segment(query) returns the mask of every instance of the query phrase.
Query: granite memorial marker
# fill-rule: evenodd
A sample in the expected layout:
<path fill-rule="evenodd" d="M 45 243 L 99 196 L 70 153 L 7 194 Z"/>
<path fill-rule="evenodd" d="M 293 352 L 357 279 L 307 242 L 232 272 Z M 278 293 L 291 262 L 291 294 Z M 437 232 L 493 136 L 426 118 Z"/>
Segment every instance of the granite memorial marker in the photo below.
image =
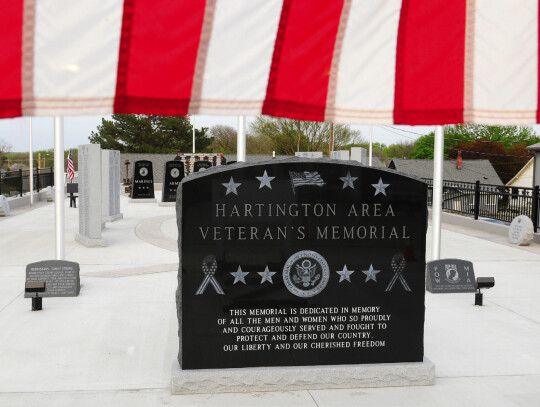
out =
<path fill-rule="evenodd" d="M 153 199 L 156 197 L 154 196 L 153 171 L 152 162 L 147 160 L 140 160 L 135 162 L 134 167 L 134 175 L 132 191 L 131 196 L 132 199 Z"/>
<path fill-rule="evenodd" d="M 101 247 L 106 246 L 106 242 L 102 237 L 102 204 L 101 197 L 102 189 L 101 166 L 101 150 L 99 145 L 95 144 L 78 145 L 78 166 L 79 180 L 78 184 L 79 204 L 79 231 L 75 235 L 75 240 L 88 247 Z"/>
<path fill-rule="evenodd" d="M 304 158 L 321 158 L 323 157 L 323 153 L 319 151 L 310 151 L 308 152 L 295 152 L 295 156 L 297 157 Z"/>
<path fill-rule="evenodd" d="M 293 158 L 253 164 L 239 163 L 232 167 L 219 167 L 185 178 L 180 185 L 177 200 L 180 266 L 177 299 L 180 343 L 179 362 L 182 370 L 243 367 L 329 365 L 401 362 L 422 362 L 424 325 L 426 204 L 427 185 L 417 179 L 393 172 L 348 163 Z"/>
<path fill-rule="evenodd" d="M 163 187 L 162 202 L 176 202 L 176 195 L 178 186 L 184 177 L 184 163 L 181 161 L 175 159 L 174 161 L 169 161 L 165 163 L 165 168 L 164 172 L 165 176 L 165 181 Z"/>
<path fill-rule="evenodd" d="M 533 240 L 534 234 L 534 226 L 530 218 L 524 215 L 520 215 L 513 219 L 510 225 L 508 233 L 508 238 L 510 243 L 522 246 L 527 245 Z"/>
<path fill-rule="evenodd" d="M 123 218 L 123 216 L 120 212 L 120 152 L 117 150 L 102 150 L 102 217 L 104 221 L 112 222 Z"/>
<path fill-rule="evenodd" d="M 463 293 L 476 291 L 476 281 L 472 262 L 458 259 L 444 259 L 428 262 L 426 266 L 426 289 L 433 293 Z"/>
<path fill-rule="evenodd" d="M 335 150 L 330 153 L 330 158 L 332 159 L 345 160 L 349 160 L 349 151 L 347 150 Z"/>
<path fill-rule="evenodd" d="M 351 147 L 350 154 L 350 158 L 351 160 L 355 160 L 363 164 L 367 164 L 369 163 L 367 151 L 365 148 L 361 147 Z"/>
<path fill-rule="evenodd" d="M 204 160 L 200 161 L 198 161 L 194 162 L 194 173 L 198 172 L 202 170 L 207 170 L 207 169 L 212 167 L 212 162 Z"/>
<path fill-rule="evenodd" d="M 0 194 L 0 216 L 9 216 L 10 214 L 10 208 L 9 203 L 6 198 L 5 196 Z"/>
<path fill-rule="evenodd" d="M 26 282 L 46 282 L 46 292 L 40 293 L 40 297 L 66 297 L 79 296 L 80 288 L 79 264 L 74 262 L 59 260 L 47 260 L 28 264 L 26 268 Z M 32 293 L 26 292 L 25 298 L 33 297 Z"/>

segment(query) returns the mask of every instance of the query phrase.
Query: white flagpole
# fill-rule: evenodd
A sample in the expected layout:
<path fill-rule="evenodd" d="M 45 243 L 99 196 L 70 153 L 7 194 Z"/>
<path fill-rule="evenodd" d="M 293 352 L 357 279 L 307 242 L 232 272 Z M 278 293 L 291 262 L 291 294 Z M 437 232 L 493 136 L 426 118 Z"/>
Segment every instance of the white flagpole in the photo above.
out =
<path fill-rule="evenodd" d="M 370 125 L 370 133 L 369 150 L 369 159 L 368 164 L 369 162 L 369 167 L 372 167 L 372 127 L 374 127 Z"/>
<path fill-rule="evenodd" d="M 434 160 L 433 190 L 432 197 L 432 260 L 440 260 L 441 238 L 441 224 L 442 202 L 443 165 L 444 147 L 444 137 L 443 126 L 436 126 L 435 131 Z"/>
<path fill-rule="evenodd" d="M 195 154 L 196 150 L 195 133 L 194 116 L 192 116 L 193 120 L 192 125 L 193 134 L 192 153 Z"/>
<path fill-rule="evenodd" d="M 245 131 L 246 123 L 246 116 L 239 116 L 238 119 L 237 145 L 237 162 L 246 162 L 246 135 Z"/>
<path fill-rule="evenodd" d="M 30 205 L 33 205 L 34 201 L 33 196 L 34 187 L 33 166 L 33 160 L 32 139 L 32 117 L 30 117 L 29 120 L 29 178 L 30 200 Z"/>
<path fill-rule="evenodd" d="M 55 242 L 56 260 L 64 260 L 65 258 L 64 220 L 64 138 L 63 117 L 55 116 L 54 119 L 54 174 L 55 196 Z"/>

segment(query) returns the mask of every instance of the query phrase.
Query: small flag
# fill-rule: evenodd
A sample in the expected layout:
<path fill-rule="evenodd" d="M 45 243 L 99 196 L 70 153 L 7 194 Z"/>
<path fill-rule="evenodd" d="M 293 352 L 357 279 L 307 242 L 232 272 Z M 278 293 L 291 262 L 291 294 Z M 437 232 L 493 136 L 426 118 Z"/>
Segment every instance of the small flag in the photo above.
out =
<path fill-rule="evenodd" d="M 304 171 L 302 172 L 296 172 L 290 171 L 290 176 L 293 189 L 293 194 L 296 187 L 312 185 L 321 187 L 325 185 L 325 183 L 317 171 L 313 172 Z"/>
<path fill-rule="evenodd" d="M 71 149 L 70 148 L 69 152 L 67 164 L 67 173 L 68 177 L 70 180 L 71 183 L 73 179 L 75 174 L 74 173 L 74 168 L 73 164 L 72 155 Z"/>

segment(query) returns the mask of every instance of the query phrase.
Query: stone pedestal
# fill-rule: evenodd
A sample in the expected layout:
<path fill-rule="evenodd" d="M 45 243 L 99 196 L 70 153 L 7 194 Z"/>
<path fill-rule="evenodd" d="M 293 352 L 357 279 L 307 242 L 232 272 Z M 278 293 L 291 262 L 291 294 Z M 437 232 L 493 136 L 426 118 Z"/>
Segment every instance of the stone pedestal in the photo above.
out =
<path fill-rule="evenodd" d="M 10 207 L 8 202 L 4 195 L 0 195 L 0 216 L 9 216 L 10 214 Z"/>
<path fill-rule="evenodd" d="M 354 388 L 434 385 L 435 381 L 435 365 L 427 359 L 422 362 L 324 366 L 298 367 L 285 367 L 193 370 L 181 370 L 177 360 L 173 362 L 171 378 L 172 382 L 172 394 L 222 393 L 239 392 L 274 391 L 287 391 Z"/>
<path fill-rule="evenodd" d="M 79 230 L 74 239 L 88 247 L 101 247 L 106 246 L 106 241 L 101 237 L 102 227 L 102 199 L 101 156 L 100 146 L 95 144 L 78 145 L 78 159 L 79 165 L 78 169 L 79 177 Z"/>
<path fill-rule="evenodd" d="M 103 221 L 112 222 L 123 218 L 123 216 L 120 212 L 120 192 L 119 188 L 120 182 L 120 152 L 116 150 L 102 150 L 101 154 L 102 170 L 101 168 L 102 180 L 102 215 Z"/>

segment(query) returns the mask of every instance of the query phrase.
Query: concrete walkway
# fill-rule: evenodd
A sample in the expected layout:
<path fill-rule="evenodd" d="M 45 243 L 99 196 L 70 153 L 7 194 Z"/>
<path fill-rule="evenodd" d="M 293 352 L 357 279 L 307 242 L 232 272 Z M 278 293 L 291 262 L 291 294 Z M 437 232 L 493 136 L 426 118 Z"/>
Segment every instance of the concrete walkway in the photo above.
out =
<path fill-rule="evenodd" d="M 522 248 L 507 244 L 504 238 L 464 227 L 444 224 L 442 234 L 442 257 L 472 260 L 477 276 L 495 276 L 496 286 L 484 294 L 484 307 L 474 307 L 474 294 L 426 294 L 425 356 L 435 363 L 437 379 L 435 386 L 420 387 L 176 396 L 170 394 L 171 366 L 178 350 L 177 326 L 175 304 L 177 256 L 176 247 L 177 234 L 174 207 L 161 207 L 156 204 L 134 204 L 122 196 L 121 209 L 124 219 L 106 225 L 103 235 L 109 245 L 104 248 L 85 248 L 72 238 L 78 228 L 78 211 L 66 205 L 66 259 L 80 263 L 82 288 L 78 298 L 44 298 L 42 312 L 31 312 L 31 300 L 22 298 L 27 263 L 54 258 L 54 204 L 39 205 L 29 210 L 19 210 L 0 221 L 0 406 L 197 406 L 372 406 L 540 406 L 540 277 L 540 244 Z M 431 252 L 429 231 L 428 236 L 428 259 Z"/>

